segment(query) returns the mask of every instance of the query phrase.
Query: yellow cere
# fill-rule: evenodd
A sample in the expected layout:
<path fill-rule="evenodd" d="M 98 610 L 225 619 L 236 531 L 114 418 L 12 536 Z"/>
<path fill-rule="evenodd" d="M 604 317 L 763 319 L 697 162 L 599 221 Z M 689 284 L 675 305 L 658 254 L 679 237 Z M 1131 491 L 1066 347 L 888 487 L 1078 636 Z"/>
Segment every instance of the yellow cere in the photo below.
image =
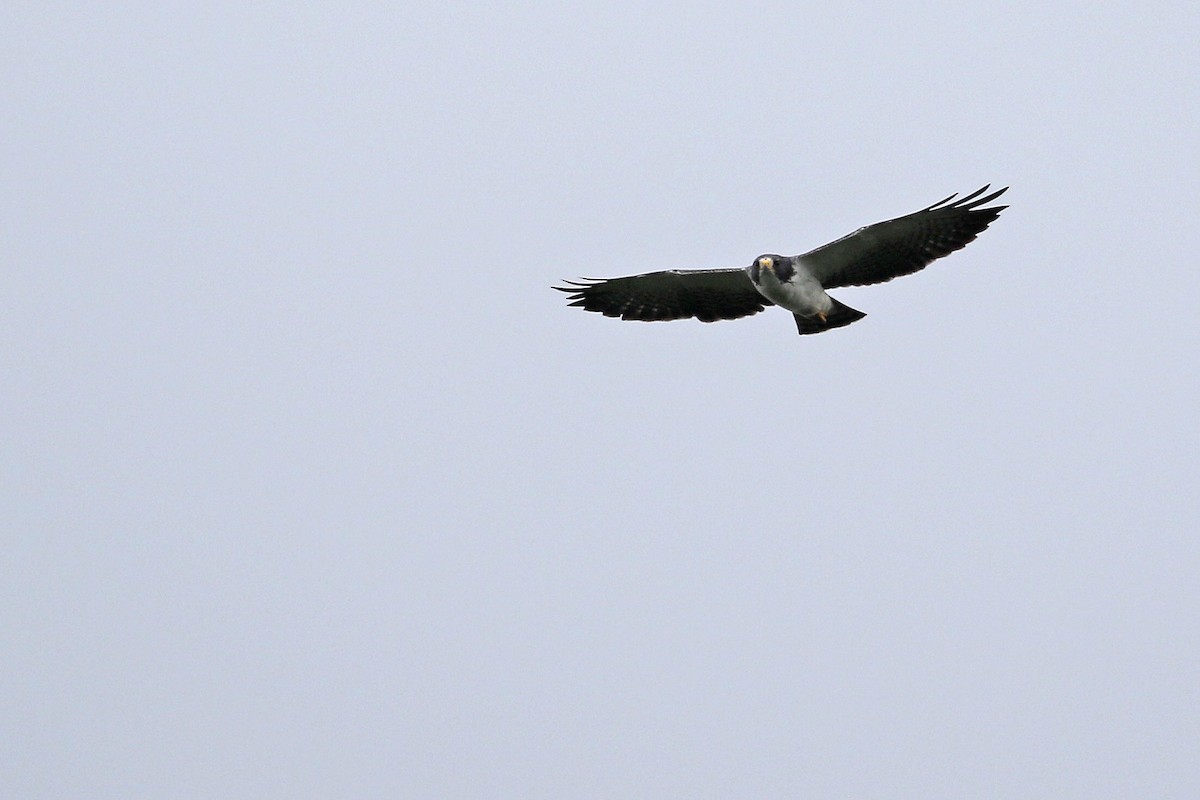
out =
<path fill-rule="evenodd" d="M 769 257 L 760 257 L 759 262 L 760 268 L 766 268 L 768 269 L 773 267 L 773 259 Z"/>

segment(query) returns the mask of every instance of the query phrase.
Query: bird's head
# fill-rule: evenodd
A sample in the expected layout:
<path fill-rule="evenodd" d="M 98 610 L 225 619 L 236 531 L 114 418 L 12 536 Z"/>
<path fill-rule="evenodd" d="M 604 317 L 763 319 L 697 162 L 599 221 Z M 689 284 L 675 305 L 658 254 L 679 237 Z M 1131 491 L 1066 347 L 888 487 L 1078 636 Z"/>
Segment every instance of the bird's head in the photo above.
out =
<path fill-rule="evenodd" d="M 747 271 L 751 279 L 755 284 L 759 284 L 767 273 L 772 276 L 779 282 L 787 282 L 795 273 L 795 267 L 790 258 L 773 254 L 764 254 L 755 259 Z"/>

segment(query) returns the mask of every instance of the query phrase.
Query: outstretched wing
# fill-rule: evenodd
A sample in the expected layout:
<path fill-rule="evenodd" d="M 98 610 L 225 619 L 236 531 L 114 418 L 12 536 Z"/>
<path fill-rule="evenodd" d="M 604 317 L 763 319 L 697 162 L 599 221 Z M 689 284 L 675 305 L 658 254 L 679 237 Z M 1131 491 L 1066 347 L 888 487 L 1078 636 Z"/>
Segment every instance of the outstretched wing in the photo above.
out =
<path fill-rule="evenodd" d="M 671 270 L 611 279 L 586 279 L 582 282 L 567 281 L 568 287 L 553 287 L 570 295 L 571 305 L 625 320 L 660 321 L 695 317 L 704 322 L 733 319 L 756 313 L 774 304 L 758 292 L 744 269 L 717 269 L 713 270 Z"/>
<path fill-rule="evenodd" d="M 989 226 L 1006 206 L 979 208 L 1003 194 L 1007 187 L 982 197 L 989 187 L 985 186 L 955 202 L 953 195 L 918 212 L 864 227 L 847 236 L 800 256 L 801 262 L 808 267 L 824 288 L 880 283 L 921 270 L 931 262 L 962 248 Z"/>

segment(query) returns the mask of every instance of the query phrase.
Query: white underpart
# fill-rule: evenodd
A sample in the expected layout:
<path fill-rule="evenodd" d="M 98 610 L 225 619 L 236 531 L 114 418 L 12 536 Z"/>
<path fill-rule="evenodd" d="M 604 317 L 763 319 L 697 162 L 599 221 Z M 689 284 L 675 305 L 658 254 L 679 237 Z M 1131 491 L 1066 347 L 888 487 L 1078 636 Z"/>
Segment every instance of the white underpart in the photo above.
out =
<path fill-rule="evenodd" d="M 827 313 L 833 308 L 833 302 L 820 284 L 804 267 L 802 263 L 798 263 L 796 272 L 790 282 L 780 282 L 772 269 L 761 269 L 758 288 L 761 293 L 777 305 L 805 317 L 813 317 L 821 313 Z"/>

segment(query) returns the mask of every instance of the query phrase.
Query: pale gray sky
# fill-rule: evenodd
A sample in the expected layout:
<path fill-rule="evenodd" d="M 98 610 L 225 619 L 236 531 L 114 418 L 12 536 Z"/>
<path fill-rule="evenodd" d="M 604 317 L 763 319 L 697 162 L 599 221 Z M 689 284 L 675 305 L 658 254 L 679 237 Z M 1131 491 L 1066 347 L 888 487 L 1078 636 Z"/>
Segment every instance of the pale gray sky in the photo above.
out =
<path fill-rule="evenodd" d="M 248 4 L 9 4 L 2 13 L 0 398 L 4 527 L 0 795 L 13 798 L 513 797 L 1193 798 L 1200 795 L 1200 523 L 1196 485 L 1200 278 L 1195 264 L 1200 10 L 1188 3 L 653 4 L 562 5 Z M 568 308 L 551 283 L 677 267 L 743 266 L 761 251 L 793 253 L 989 182 L 1009 186 L 1010 209 L 968 249 L 898 282 L 835 294 L 870 316 L 852 327 L 802 339 L 783 311 L 719 325 L 622 323 Z"/>

